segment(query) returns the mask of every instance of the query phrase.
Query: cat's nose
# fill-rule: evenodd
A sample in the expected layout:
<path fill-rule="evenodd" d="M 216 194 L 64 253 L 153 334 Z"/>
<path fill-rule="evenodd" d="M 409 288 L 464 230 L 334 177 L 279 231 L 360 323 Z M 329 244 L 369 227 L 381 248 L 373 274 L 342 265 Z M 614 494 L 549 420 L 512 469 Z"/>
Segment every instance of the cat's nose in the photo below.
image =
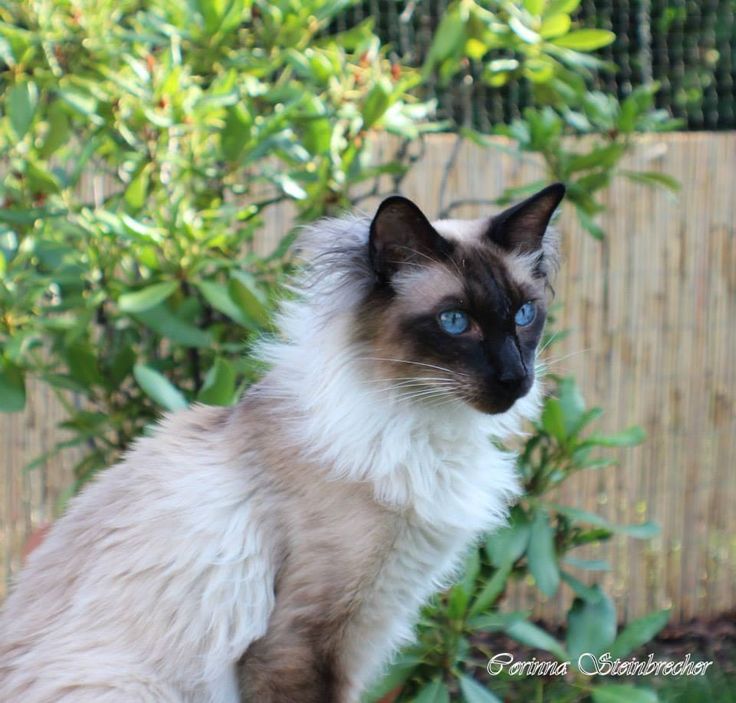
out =
<path fill-rule="evenodd" d="M 503 386 L 514 387 L 523 384 L 527 377 L 527 374 L 525 369 L 519 365 L 518 367 L 505 369 L 497 375 L 497 379 Z"/>
<path fill-rule="evenodd" d="M 504 341 L 498 353 L 496 371 L 496 378 L 498 383 L 507 388 L 512 389 L 522 384 L 525 380 L 527 376 L 527 371 L 522 360 L 518 349 L 511 339 L 507 337 Z"/>

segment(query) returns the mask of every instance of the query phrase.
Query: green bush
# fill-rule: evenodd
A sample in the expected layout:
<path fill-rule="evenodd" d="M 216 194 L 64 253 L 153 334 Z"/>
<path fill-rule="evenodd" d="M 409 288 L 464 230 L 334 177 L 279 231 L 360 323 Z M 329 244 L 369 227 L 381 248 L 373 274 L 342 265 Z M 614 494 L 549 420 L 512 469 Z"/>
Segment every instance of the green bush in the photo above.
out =
<path fill-rule="evenodd" d="M 296 223 L 345 209 L 363 198 L 398 188 L 417 157 L 409 146 L 432 130 L 453 129 L 461 139 L 496 147 L 484 134 L 433 121 L 433 102 L 421 99 L 427 80 L 465 80 L 469 61 L 481 62 L 483 79 L 493 88 L 514 74 L 532 83 L 536 102 L 519 121 L 498 128 L 522 151 L 540 153 L 552 178 L 564 180 L 581 221 L 594 236 L 603 236 L 593 217 L 603 208 L 595 197 L 617 172 L 635 131 L 672 127 L 667 115 L 651 109 L 654 86 L 639 87 L 623 103 L 586 87 L 586 74 L 609 68 L 588 53 L 612 40 L 611 33 L 574 27 L 570 17 L 577 0 L 478 3 L 460 0 L 443 16 L 425 65 L 416 70 L 389 59 L 367 22 L 337 33 L 333 21 L 348 3 L 323 0 L 190 0 L 99 0 L 95 3 L 31 0 L 4 3 L 0 10 L 0 156 L 3 166 L 0 218 L 0 412 L 20 411 L 25 405 L 28 377 L 52 387 L 67 411 L 62 426 L 70 437 L 55 448 L 82 447 L 74 490 L 117 457 L 162 409 L 175 410 L 192 401 L 231 405 L 260 372 L 246 353 L 254 337 L 268 328 L 275 289 L 288 267 L 289 232 L 271 255 L 257 256 L 253 243 L 274 205 L 291 202 Z M 557 398 L 550 398 L 519 462 L 529 494 L 512 512 L 512 524 L 471 555 L 466 576 L 424 612 L 417 648 L 398 663 L 404 700 L 494 700 L 493 695 L 469 679 L 478 652 L 473 633 L 499 630 L 560 657 L 586 646 L 635 645 L 662 625 L 662 613 L 631 624 L 615 641 L 615 612 L 602 590 L 579 583 L 569 568 L 597 568 L 565 555 L 577 545 L 609 538 L 616 530 L 646 537 L 651 525 L 616 528 L 596 516 L 550 502 L 549 491 L 575 471 L 604 466 L 594 449 L 638 441 L 636 430 L 608 438 L 587 432 L 598 411 L 586 411 L 572 381 L 561 379 Z M 526 614 L 499 611 L 508 581 L 530 574 L 547 595 L 563 581 L 576 592 L 565 645 L 528 620 Z M 377 163 L 371 138 L 385 131 L 399 138 L 394 156 Z M 644 183 L 676 187 L 665 174 L 621 172 Z M 460 203 L 444 203 L 444 191 L 438 199 L 445 215 Z M 503 194 L 504 201 L 537 184 Z"/>
<path fill-rule="evenodd" d="M 268 325 L 272 286 L 280 279 L 288 237 L 271 257 L 257 257 L 250 246 L 269 208 L 288 199 L 302 220 L 350 205 L 348 194 L 357 181 L 386 172 L 396 174 L 406 165 L 365 163 L 367 130 L 407 123 L 411 137 L 435 126 L 427 119 L 432 106 L 408 95 L 419 75 L 389 62 L 367 23 L 337 35 L 327 29 L 342 4 L 316 0 L 305 2 L 154 2 L 100 2 L 81 11 L 74 3 L 22 2 L 0 10 L 0 55 L 5 63 L 2 78 L 0 156 L 9 170 L 1 188 L 5 206 L 0 212 L 0 410 L 13 411 L 24 408 L 26 374 L 56 388 L 69 416 L 63 425 L 73 436 L 64 446 L 83 443 L 87 452 L 76 470 L 79 483 L 112 461 L 162 408 L 174 410 L 193 400 L 218 404 L 231 404 L 255 374 L 245 352 L 252 336 Z M 84 399 L 79 408 L 68 401 L 67 390 Z M 91 177 L 104 179 L 91 190 Z"/>

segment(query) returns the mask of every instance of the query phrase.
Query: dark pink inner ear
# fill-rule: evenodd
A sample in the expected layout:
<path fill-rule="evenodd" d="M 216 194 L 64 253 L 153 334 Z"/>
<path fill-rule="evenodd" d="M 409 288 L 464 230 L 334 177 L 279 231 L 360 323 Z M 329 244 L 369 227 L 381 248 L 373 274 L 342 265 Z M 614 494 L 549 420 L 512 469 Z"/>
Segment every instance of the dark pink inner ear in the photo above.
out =
<path fill-rule="evenodd" d="M 375 272 L 383 280 L 388 280 L 399 268 L 408 263 L 417 263 L 441 260 L 451 253 L 453 246 L 437 232 L 423 213 L 412 201 L 400 196 L 392 196 L 383 201 L 379 207 L 370 227 L 369 248 L 370 261 Z"/>
<path fill-rule="evenodd" d="M 530 252 L 538 250 L 542 244 L 542 240 L 551 218 L 566 192 L 565 186 L 561 183 L 555 183 L 545 188 L 529 198 L 496 215 L 492 220 L 488 234 L 489 238 L 497 244 L 510 251 Z"/>

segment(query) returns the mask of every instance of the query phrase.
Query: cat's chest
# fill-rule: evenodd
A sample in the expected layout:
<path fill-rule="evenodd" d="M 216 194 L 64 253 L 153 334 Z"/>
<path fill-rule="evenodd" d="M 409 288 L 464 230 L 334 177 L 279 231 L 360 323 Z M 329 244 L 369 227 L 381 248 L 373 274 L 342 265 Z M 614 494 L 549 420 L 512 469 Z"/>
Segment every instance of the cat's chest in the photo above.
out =
<path fill-rule="evenodd" d="M 288 520 L 290 536 L 282 579 L 283 587 L 318 596 L 328 602 L 342 605 L 346 611 L 353 611 L 363 602 L 373 599 L 375 593 L 399 592 L 401 597 L 414 601 L 416 592 L 427 592 L 438 575 L 446 570 L 455 555 L 476 533 L 465 526 L 447 525 L 443 519 L 441 504 L 436 505 L 434 520 L 418 514 L 412 507 L 387 505 L 377 501 L 369 485 L 338 482 L 325 483 L 305 501 L 289 510 Z"/>

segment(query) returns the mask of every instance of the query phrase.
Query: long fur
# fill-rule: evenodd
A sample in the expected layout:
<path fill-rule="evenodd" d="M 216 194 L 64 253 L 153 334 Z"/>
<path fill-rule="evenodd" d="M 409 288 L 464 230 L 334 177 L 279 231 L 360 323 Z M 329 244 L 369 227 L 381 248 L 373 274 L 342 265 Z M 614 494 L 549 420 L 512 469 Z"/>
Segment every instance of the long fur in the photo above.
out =
<path fill-rule="evenodd" d="M 103 472 L 74 500 L 20 574 L 0 616 L 0 701 L 31 703 L 128 703 L 132 701 L 227 703 L 244 700 L 353 703 L 397 648 L 411 637 L 413 619 L 429 593 L 448 581 L 468 546 L 483 533 L 502 524 L 509 502 L 519 495 L 513 457 L 489 441 L 520 432 L 522 421 L 538 412 L 539 383 L 504 415 L 486 415 L 452 399 L 440 404 L 407 402 L 400 394 L 373 382 L 374 363 L 354 337 L 355 315 L 372 282 L 365 255 L 369 223 L 365 217 L 323 221 L 309 231 L 302 243 L 310 264 L 293 285 L 297 295 L 281 304 L 277 335 L 261 344 L 259 354 L 272 368 L 235 409 L 196 407 L 164 418 L 151 435 L 138 440 L 119 464 Z M 322 672 L 318 682 L 303 671 L 313 665 Z"/>

